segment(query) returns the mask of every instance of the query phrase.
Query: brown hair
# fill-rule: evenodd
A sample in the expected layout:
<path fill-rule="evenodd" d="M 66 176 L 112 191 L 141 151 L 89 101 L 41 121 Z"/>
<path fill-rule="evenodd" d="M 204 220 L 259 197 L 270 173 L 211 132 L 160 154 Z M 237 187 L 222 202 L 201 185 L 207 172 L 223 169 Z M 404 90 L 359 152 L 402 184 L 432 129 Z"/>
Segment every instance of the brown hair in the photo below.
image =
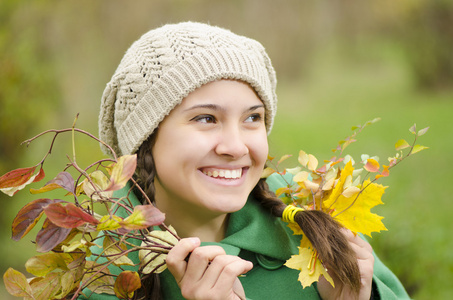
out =
<path fill-rule="evenodd" d="M 342 226 L 329 215 L 323 211 L 315 210 L 307 210 L 298 212 L 295 216 L 295 220 L 318 253 L 319 257 L 323 263 L 344 286 L 349 286 L 352 290 L 358 294 L 360 287 L 360 274 L 355 253 L 350 246 L 345 236 L 340 230 Z M 151 150 L 154 144 L 157 135 L 155 131 L 140 147 L 137 152 L 137 170 L 135 175 L 135 179 L 151 201 L 154 204 L 155 200 L 154 180 L 156 173 L 153 156 Z M 274 216 L 281 218 L 283 211 L 287 205 L 282 202 L 272 191 L 270 191 L 265 179 L 260 179 L 251 194 L 266 209 Z M 151 299 L 155 300 L 162 299 L 158 274 L 151 274 L 146 277 L 142 278 L 142 287 L 136 294 L 135 299 Z M 141 203 L 146 203 L 143 198 Z"/>

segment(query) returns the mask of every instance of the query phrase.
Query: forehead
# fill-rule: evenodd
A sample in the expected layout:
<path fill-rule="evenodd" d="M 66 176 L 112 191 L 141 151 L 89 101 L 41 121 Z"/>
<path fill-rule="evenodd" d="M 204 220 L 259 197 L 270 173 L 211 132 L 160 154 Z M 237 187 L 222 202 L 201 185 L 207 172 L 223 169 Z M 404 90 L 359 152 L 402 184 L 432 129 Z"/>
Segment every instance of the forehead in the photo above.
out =
<path fill-rule="evenodd" d="M 247 106 L 263 104 L 254 89 L 248 84 L 244 82 L 235 80 L 220 80 L 216 81 L 210 82 L 198 88 L 183 99 L 180 105 L 181 107 L 185 107 L 200 103 L 207 103 L 229 105 Z"/>

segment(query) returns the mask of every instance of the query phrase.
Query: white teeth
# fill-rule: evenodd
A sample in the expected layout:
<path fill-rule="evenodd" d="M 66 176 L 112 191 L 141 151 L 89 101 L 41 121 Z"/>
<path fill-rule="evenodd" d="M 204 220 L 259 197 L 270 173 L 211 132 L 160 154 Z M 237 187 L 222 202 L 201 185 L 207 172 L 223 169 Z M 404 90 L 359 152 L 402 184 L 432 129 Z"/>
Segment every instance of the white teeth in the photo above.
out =
<path fill-rule="evenodd" d="M 237 179 L 241 177 L 242 175 L 242 169 L 229 170 L 223 169 L 219 169 L 221 170 L 216 170 L 210 171 L 212 170 L 207 171 L 203 171 L 204 174 L 210 177 L 218 178 L 218 177 L 222 178 L 231 179 Z"/>

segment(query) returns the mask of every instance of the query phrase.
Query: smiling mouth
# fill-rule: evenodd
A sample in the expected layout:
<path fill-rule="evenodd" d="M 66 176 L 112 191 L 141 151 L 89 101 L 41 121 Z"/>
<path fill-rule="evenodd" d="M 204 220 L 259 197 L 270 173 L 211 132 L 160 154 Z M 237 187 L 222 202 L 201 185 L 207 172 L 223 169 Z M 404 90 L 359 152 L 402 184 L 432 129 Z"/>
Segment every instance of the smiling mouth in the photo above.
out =
<path fill-rule="evenodd" d="M 237 168 L 239 169 L 206 169 L 202 170 L 203 174 L 204 174 L 210 177 L 217 178 L 233 179 L 237 179 L 241 178 L 242 174 L 242 168 Z"/>

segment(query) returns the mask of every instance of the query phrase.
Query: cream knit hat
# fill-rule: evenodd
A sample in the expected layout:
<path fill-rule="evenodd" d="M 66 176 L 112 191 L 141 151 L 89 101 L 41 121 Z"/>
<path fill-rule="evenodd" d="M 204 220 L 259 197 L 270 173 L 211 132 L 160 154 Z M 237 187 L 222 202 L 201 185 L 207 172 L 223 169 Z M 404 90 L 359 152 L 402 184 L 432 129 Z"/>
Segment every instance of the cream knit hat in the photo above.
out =
<path fill-rule="evenodd" d="M 99 119 L 99 131 L 101 140 L 112 146 L 117 155 L 134 154 L 140 146 L 158 126 L 165 116 L 191 92 L 209 82 L 221 79 L 241 80 L 250 84 L 264 103 L 266 112 L 266 129 L 270 132 L 276 111 L 277 98 L 275 93 L 276 85 L 276 76 L 270 60 L 262 45 L 254 40 L 237 35 L 225 29 L 204 24 L 188 22 L 164 26 L 146 33 L 129 48 L 103 93 Z M 104 152 L 110 154 L 107 148 L 103 147 Z"/>

